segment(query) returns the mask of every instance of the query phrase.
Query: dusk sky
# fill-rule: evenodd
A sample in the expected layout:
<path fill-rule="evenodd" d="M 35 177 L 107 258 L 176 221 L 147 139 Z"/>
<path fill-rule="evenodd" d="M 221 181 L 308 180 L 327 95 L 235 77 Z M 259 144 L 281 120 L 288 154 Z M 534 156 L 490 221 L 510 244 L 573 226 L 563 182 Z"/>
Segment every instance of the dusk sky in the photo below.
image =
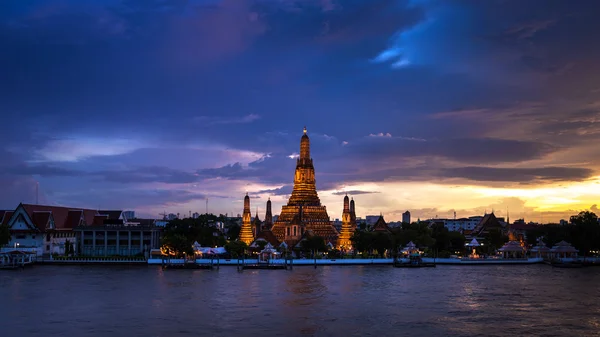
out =
<path fill-rule="evenodd" d="M 600 213 L 600 0 L 533 0 L 363 0 L 94 0 L 3 0 L 0 9 L 0 209 L 15 209 L 19 202 L 35 203 L 38 182 L 40 203 L 74 207 L 130 209 L 145 217 L 159 217 L 159 213 L 206 212 L 218 213 L 241 214 L 245 192 L 251 195 L 252 211 L 263 217 L 268 196 L 277 215 L 290 191 L 303 126 L 308 127 L 319 195 L 332 218 L 340 218 L 344 193 L 355 198 L 357 217 L 382 213 L 388 221 L 398 220 L 406 209 L 416 218 L 482 215 L 494 209 L 497 215 L 529 221 L 554 222 L 586 209 Z"/>

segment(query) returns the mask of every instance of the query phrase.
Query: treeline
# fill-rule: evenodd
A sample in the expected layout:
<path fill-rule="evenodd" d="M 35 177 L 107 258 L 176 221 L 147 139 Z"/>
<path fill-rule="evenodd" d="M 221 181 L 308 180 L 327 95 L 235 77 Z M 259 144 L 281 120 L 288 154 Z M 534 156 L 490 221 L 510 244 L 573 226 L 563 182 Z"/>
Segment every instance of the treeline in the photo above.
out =
<path fill-rule="evenodd" d="M 391 252 L 392 256 L 412 241 L 416 246 L 421 248 L 431 255 L 444 256 L 448 256 L 457 251 L 462 251 L 464 248 L 465 236 L 458 232 L 450 231 L 442 225 L 437 225 L 430 228 L 426 222 L 412 224 L 404 223 L 401 227 L 395 228 L 390 228 L 390 233 L 382 232 L 372 232 L 365 229 L 357 229 L 351 239 L 354 250 L 359 253 L 371 253 L 383 256 L 386 251 Z"/>
<path fill-rule="evenodd" d="M 540 226 L 526 232 L 527 243 L 535 246 L 541 240 L 550 247 L 563 240 L 568 242 L 578 249 L 580 255 L 589 255 L 590 251 L 600 251 L 600 225 L 598 221 L 598 217 L 594 212 L 584 211 L 576 215 L 571 217 L 569 223 L 565 225 L 555 224 L 549 224 Z"/>
<path fill-rule="evenodd" d="M 235 240 L 239 234 L 239 225 L 231 221 L 223 215 L 217 216 L 213 214 L 203 214 L 195 219 L 191 218 L 177 219 L 171 220 L 166 226 L 162 236 L 161 245 L 161 249 L 166 253 L 179 256 L 186 254 L 194 254 L 192 246 L 196 241 L 203 247 L 223 247 L 228 240 Z M 218 222 L 223 223 L 226 234 L 217 228 Z"/>

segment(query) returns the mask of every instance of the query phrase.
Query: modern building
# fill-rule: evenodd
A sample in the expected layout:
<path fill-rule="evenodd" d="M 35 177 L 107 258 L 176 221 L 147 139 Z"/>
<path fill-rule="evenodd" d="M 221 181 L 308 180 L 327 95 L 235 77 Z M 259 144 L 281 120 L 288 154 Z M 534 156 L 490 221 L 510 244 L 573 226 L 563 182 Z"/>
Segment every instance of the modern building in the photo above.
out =
<path fill-rule="evenodd" d="M 160 240 L 163 227 L 157 226 L 154 219 L 130 219 L 126 221 L 120 215 L 112 214 L 97 214 L 91 224 L 83 224 L 74 228 L 78 242 L 80 254 L 84 256 L 144 256 L 148 257 L 151 249 L 158 249 L 160 246 Z"/>
<path fill-rule="evenodd" d="M 410 224 L 411 222 L 411 215 L 409 211 L 408 210 L 402 214 L 402 222 Z"/>

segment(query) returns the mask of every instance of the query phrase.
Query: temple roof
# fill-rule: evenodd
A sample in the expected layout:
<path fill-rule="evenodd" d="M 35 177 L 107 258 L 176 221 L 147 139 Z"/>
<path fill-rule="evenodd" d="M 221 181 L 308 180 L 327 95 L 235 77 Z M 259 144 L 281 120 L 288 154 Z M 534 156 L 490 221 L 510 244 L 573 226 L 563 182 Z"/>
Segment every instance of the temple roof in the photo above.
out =
<path fill-rule="evenodd" d="M 383 217 L 383 215 L 380 215 L 379 219 L 377 221 L 373 226 L 372 231 L 377 232 L 390 232 L 389 228 Z"/>
<path fill-rule="evenodd" d="M 271 230 L 262 230 L 256 237 L 254 241 L 255 242 L 261 240 L 263 240 L 275 247 L 279 246 L 280 244 L 279 240 L 276 237 Z"/>
<path fill-rule="evenodd" d="M 481 234 L 482 232 L 486 231 L 491 228 L 498 228 L 502 229 L 503 227 L 498 220 L 494 214 L 495 213 L 489 213 L 491 214 L 486 214 L 475 227 L 472 232 L 473 233 L 477 235 Z"/>

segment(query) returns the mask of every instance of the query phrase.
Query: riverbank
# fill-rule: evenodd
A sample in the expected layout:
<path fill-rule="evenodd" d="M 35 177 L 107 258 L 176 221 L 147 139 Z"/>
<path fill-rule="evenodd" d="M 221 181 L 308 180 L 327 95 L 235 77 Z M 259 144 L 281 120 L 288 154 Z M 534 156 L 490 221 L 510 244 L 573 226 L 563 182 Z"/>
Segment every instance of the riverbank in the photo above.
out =
<path fill-rule="evenodd" d="M 393 265 L 395 259 L 389 258 L 376 258 L 372 259 L 300 259 L 288 260 L 287 263 L 296 266 L 306 266 L 357 265 Z M 543 259 L 539 258 L 519 259 L 483 259 L 473 260 L 430 258 L 423 258 L 423 263 L 433 263 L 441 265 L 513 265 L 534 264 L 543 263 Z M 230 266 L 237 266 L 241 264 L 259 264 L 258 259 L 246 259 L 242 260 L 234 259 L 196 259 L 195 263 L 199 265 Z M 166 260 L 158 259 L 148 259 L 148 265 L 163 265 Z M 268 264 L 277 265 L 283 265 L 287 262 L 283 259 L 271 259 Z M 171 259 L 167 261 L 171 265 L 185 264 L 185 259 Z M 397 262 L 408 263 L 410 259 L 401 259 Z"/>

